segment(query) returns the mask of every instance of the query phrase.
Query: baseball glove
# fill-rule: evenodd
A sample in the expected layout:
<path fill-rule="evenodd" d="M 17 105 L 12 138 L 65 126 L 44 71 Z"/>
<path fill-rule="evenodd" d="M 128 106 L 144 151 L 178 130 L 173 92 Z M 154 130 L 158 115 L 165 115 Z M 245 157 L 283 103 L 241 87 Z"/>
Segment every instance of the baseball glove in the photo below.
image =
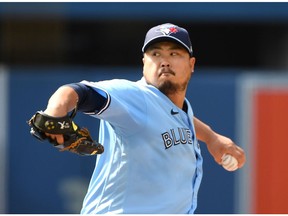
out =
<path fill-rule="evenodd" d="M 87 156 L 104 153 L 104 148 L 99 142 L 93 141 L 87 128 L 82 128 L 80 129 L 78 125 L 75 124 L 72 120 L 76 113 L 76 108 L 70 116 L 60 117 L 53 117 L 46 114 L 41 111 L 37 111 L 28 122 L 31 127 L 30 134 L 32 135 L 41 141 L 48 140 L 55 147 L 60 149 L 60 151 L 69 151 L 80 155 Z M 51 134 L 62 134 L 64 138 L 64 144 L 59 144 L 48 136 L 47 137 L 46 133 Z"/>

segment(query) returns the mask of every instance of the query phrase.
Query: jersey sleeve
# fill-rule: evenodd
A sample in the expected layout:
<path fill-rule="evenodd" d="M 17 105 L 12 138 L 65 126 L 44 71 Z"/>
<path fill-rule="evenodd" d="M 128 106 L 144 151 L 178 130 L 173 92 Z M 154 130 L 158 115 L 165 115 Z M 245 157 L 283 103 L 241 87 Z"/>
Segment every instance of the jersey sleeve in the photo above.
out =
<path fill-rule="evenodd" d="M 96 91 L 93 88 L 82 83 L 73 83 L 65 85 L 74 89 L 78 95 L 78 99 L 79 99 L 77 107 L 77 110 L 84 112 L 84 113 L 93 112 L 97 113 L 102 110 L 107 103 L 107 97 L 108 97 L 106 93 L 100 90 Z"/>
<path fill-rule="evenodd" d="M 96 91 L 100 92 L 105 95 L 106 99 L 106 104 L 103 105 L 101 110 L 97 112 L 93 112 L 87 113 L 97 118 L 104 120 L 108 122 L 114 127 L 120 130 L 126 131 L 127 130 L 133 131 L 140 130 L 143 125 L 146 121 L 146 104 L 144 95 L 139 86 L 134 82 L 123 80 L 116 79 L 114 80 L 95 82 L 82 81 L 81 83 L 91 87 Z"/>

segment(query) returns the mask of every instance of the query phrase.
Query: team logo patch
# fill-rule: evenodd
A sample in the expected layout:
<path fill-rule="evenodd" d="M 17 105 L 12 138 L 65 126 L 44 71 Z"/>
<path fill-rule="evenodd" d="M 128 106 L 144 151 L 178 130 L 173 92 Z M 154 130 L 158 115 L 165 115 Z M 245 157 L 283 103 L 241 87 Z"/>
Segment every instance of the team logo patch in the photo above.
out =
<path fill-rule="evenodd" d="M 178 32 L 178 28 L 177 30 L 176 26 L 172 25 L 163 25 L 163 27 L 162 25 L 158 31 L 162 33 L 164 35 L 169 35 L 173 33 L 177 33 Z"/>

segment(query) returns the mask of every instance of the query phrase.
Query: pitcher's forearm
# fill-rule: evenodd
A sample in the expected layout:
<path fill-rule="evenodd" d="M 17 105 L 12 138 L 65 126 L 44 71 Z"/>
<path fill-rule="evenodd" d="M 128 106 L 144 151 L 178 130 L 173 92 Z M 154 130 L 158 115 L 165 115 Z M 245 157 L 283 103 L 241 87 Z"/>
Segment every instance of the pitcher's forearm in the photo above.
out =
<path fill-rule="evenodd" d="M 44 112 L 49 115 L 56 117 L 59 117 L 67 115 L 67 113 L 74 109 L 76 107 L 78 100 L 78 95 L 73 88 L 67 86 L 63 86 L 56 90 L 56 91 L 50 98 L 46 109 Z"/>
<path fill-rule="evenodd" d="M 210 126 L 207 125 L 195 117 L 193 119 L 196 132 L 197 139 L 207 144 L 208 144 L 212 141 L 217 137 L 217 134 L 212 130 Z"/>

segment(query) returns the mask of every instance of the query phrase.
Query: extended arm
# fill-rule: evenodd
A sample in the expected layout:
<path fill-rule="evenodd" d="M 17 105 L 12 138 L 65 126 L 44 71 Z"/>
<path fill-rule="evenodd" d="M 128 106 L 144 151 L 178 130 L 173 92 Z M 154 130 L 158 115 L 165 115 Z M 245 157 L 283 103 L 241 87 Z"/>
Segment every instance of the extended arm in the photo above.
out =
<path fill-rule="evenodd" d="M 245 153 L 243 149 L 238 146 L 229 138 L 219 134 L 214 131 L 207 125 L 195 117 L 194 118 L 194 122 L 197 138 L 198 139 L 203 142 L 206 143 L 208 149 L 210 153 L 218 164 L 221 164 L 221 158 L 226 152 L 226 154 L 230 154 L 235 157 L 238 161 L 238 167 L 241 168 L 244 164 L 246 160 Z"/>
<path fill-rule="evenodd" d="M 66 85 L 59 87 L 54 94 L 50 98 L 46 110 L 44 111 L 47 115 L 55 117 L 61 117 L 65 116 L 72 110 L 77 106 L 77 110 L 85 112 L 96 112 L 102 109 L 102 107 L 106 104 L 107 100 L 104 93 L 93 89 L 81 83 L 74 83 Z M 48 134 L 52 139 L 56 139 L 57 143 L 63 143 L 63 135 L 58 135 Z"/>
<path fill-rule="evenodd" d="M 59 88 L 58 88 L 54 94 L 50 97 L 46 110 L 44 112 L 49 115 L 55 117 L 61 117 L 67 115 L 67 113 L 71 111 L 76 107 L 78 100 L 78 95 L 74 89 L 68 86 L 63 86 Z"/>
<path fill-rule="evenodd" d="M 72 111 L 76 106 L 78 101 L 78 95 L 74 89 L 70 87 L 66 86 L 63 86 L 56 90 L 56 91 L 49 99 L 47 107 L 44 112 L 45 113 L 50 116 L 55 117 L 61 117 L 66 116 L 68 112 Z M 55 140 L 60 144 L 64 143 L 64 139 L 63 135 L 53 134 L 45 134 Z"/>

